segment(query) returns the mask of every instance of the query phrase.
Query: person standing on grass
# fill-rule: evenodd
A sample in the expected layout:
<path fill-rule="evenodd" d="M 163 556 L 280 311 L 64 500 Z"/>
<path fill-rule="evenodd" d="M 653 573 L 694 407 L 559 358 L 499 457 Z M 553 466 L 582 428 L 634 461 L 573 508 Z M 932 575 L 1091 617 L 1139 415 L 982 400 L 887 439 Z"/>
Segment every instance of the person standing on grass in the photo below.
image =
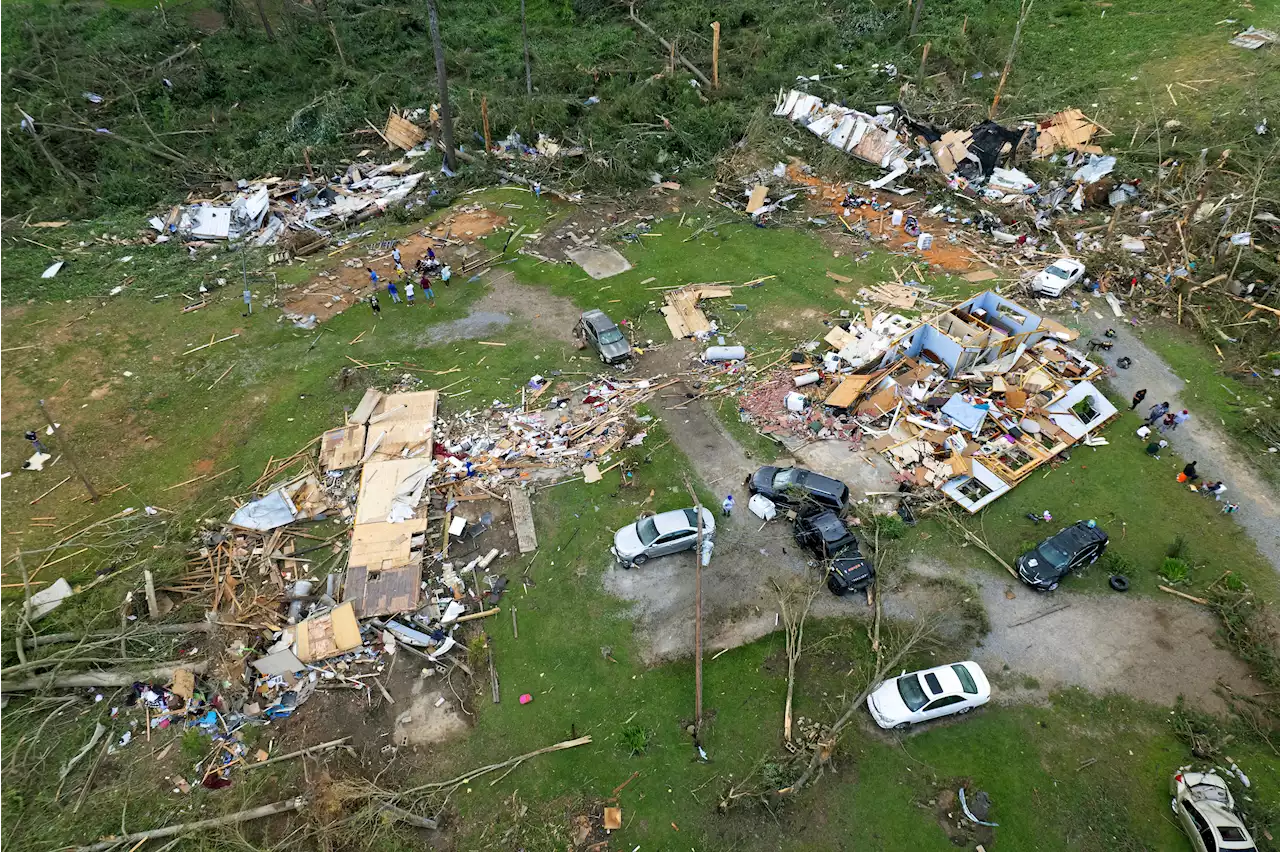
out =
<path fill-rule="evenodd" d="M 440 277 L 445 286 L 449 286 L 452 274 L 451 267 L 447 264 L 440 270 Z"/>
<path fill-rule="evenodd" d="M 1147 389 L 1140 389 L 1132 396 L 1130 411 L 1135 410 L 1142 402 L 1145 398 L 1147 394 Z"/>
<path fill-rule="evenodd" d="M 371 293 L 369 297 L 369 301 L 373 314 L 380 319 L 380 305 L 376 295 L 376 293 Z"/>
<path fill-rule="evenodd" d="M 411 278 L 407 278 L 405 283 L 406 299 L 407 306 L 414 306 L 415 285 Z"/>
<path fill-rule="evenodd" d="M 393 248 L 392 257 L 396 270 L 403 272 L 402 256 L 398 246 Z"/>
<path fill-rule="evenodd" d="M 428 299 L 431 306 L 435 308 L 435 295 L 429 278 L 425 273 L 419 281 L 423 291 L 424 297 Z"/>
<path fill-rule="evenodd" d="M 731 517 L 735 502 L 732 493 L 729 493 L 724 499 L 722 503 L 722 512 L 725 517 Z"/>
<path fill-rule="evenodd" d="M 387 286 L 387 291 L 393 303 L 398 303 L 401 301 L 396 283 L 393 279 L 388 279 Z"/>
<path fill-rule="evenodd" d="M 1168 413 L 1170 406 L 1167 401 L 1151 406 L 1147 418 L 1147 424 L 1153 426 Z"/>
<path fill-rule="evenodd" d="M 1186 408 L 1174 416 L 1172 428 L 1176 430 L 1176 428 L 1189 420 L 1191 416 Z"/>

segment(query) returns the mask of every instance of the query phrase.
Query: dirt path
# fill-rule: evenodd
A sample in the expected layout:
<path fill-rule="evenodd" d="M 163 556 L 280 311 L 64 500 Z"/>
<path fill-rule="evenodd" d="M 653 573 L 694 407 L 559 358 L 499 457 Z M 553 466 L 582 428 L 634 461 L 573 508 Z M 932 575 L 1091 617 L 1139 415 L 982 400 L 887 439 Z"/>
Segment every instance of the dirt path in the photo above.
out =
<path fill-rule="evenodd" d="M 990 631 L 971 655 L 996 680 L 1003 699 L 1038 698 L 1062 686 L 1079 686 L 1096 693 L 1119 692 L 1163 706 L 1171 706 L 1180 694 L 1195 706 L 1216 713 L 1225 713 L 1228 707 L 1214 692 L 1218 680 L 1240 693 L 1255 694 L 1263 689 L 1246 664 L 1215 642 L 1219 622 L 1206 609 L 1176 600 L 1163 601 L 1122 595 L 1102 596 L 1063 593 L 1040 594 L 997 574 L 976 569 L 960 570 L 930 558 L 915 557 L 908 568 L 922 575 L 959 577 L 977 587 L 990 620 Z"/>
<path fill-rule="evenodd" d="M 1184 405 L 1178 394 L 1186 384 L 1130 328 L 1117 323 L 1115 345 L 1110 352 L 1100 353 L 1101 360 L 1114 367 L 1119 357 L 1133 358 L 1133 365 L 1110 380 L 1117 392 L 1128 398 L 1140 388 L 1147 388 L 1147 396 L 1140 408 L 1143 414 L 1152 405 L 1167 400 L 1174 410 L 1188 409 L 1193 418 L 1166 436 L 1172 447 L 1185 459 L 1198 461 L 1198 470 L 1205 479 L 1223 479 L 1229 488 L 1224 497 L 1240 505 L 1240 510 L 1234 517 L 1255 541 L 1263 554 L 1280 572 L 1280 498 L 1271 484 L 1256 473 L 1252 464 L 1241 456 L 1230 438 L 1214 418 L 1214 413 L 1190 403 Z"/>

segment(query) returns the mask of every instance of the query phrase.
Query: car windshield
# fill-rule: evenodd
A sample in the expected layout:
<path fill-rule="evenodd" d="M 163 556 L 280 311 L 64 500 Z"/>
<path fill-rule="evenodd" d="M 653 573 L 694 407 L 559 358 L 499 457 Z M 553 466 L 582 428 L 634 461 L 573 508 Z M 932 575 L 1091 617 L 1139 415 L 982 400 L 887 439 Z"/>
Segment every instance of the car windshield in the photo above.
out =
<path fill-rule="evenodd" d="M 795 468 L 787 468 L 779 471 L 774 477 L 773 484 L 774 488 L 780 490 L 798 483 L 798 474 Z"/>
<path fill-rule="evenodd" d="M 898 690 L 905 705 L 913 712 L 923 707 L 927 700 L 926 696 L 921 686 L 918 676 L 914 675 L 904 676 L 898 679 Z"/>
<path fill-rule="evenodd" d="M 1055 544 L 1051 539 L 1040 545 L 1039 551 L 1043 559 L 1051 566 L 1055 568 L 1061 568 L 1067 565 L 1069 561 L 1069 555 Z"/>
<path fill-rule="evenodd" d="M 1065 279 L 1069 278 L 1069 273 L 1065 270 L 1056 266 L 1051 265 L 1046 269 L 1046 273 L 1054 277 Z"/>
<path fill-rule="evenodd" d="M 960 664 L 953 664 L 951 668 L 955 673 L 959 679 L 964 692 L 970 694 L 977 694 L 978 691 L 976 683 L 968 669 L 964 666 Z"/>
<path fill-rule="evenodd" d="M 647 517 L 637 522 L 637 533 L 643 545 L 647 546 L 653 543 L 658 536 L 658 531 L 655 523 L 652 517 Z"/>
<path fill-rule="evenodd" d="M 1247 840 L 1246 836 L 1240 828 L 1233 826 L 1218 826 L 1218 830 L 1223 840 L 1230 842 L 1242 842 Z"/>
<path fill-rule="evenodd" d="M 616 326 L 607 330 L 600 332 L 598 339 L 601 344 L 612 344 L 623 340 L 623 336 L 621 332 Z"/>

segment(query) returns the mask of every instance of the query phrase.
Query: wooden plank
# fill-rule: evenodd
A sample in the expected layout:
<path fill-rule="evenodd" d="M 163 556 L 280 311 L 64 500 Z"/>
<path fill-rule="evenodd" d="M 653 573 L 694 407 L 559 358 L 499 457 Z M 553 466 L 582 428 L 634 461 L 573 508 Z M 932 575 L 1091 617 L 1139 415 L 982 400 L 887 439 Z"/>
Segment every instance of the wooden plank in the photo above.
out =
<path fill-rule="evenodd" d="M 349 419 L 350 424 L 366 424 L 382 400 L 383 394 L 379 390 L 369 387 Z"/>
<path fill-rule="evenodd" d="M 511 507 L 513 524 L 516 532 L 519 550 L 522 554 L 533 552 L 538 547 L 531 505 L 527 493 L 519 487 L 513 485 L 508 488 L 508 500 Z"/>
<path fill-rule="evenodd" d="M 768 188 L 764 185 L 757 184 L 751 191 L 746 207 L 747 213 L 753 213 L 760 209 L 765 204 Z"/>
<path fill-rule="evenodd" d="M 825 276 L 840 283 L 850 283 L 854 279 L 828 270 Z"/>

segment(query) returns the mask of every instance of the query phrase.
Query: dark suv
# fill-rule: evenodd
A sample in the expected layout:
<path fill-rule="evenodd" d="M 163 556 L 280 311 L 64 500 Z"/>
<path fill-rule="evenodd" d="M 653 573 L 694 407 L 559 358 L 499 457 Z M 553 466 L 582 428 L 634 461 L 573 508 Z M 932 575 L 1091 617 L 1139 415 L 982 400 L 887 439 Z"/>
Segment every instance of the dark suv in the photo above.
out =
<path fill-rule="evenodd" d="M 849 489 L 843 482 L 797 467 L 782 468 L 767 466 L 760 469 L 749 479 L 748 488 L 751 494 L 761 494 L 777 504 L 797 509 L 830 510 L 842 515 L 849 502 Z"/>
<path fill-rule="evenodd" d="M 598 309 L 591 309 L 583 313 L 579 324 L 575 331 L 591 349 L 595 351 L 603 363 L 612 365 L 622 363 L 631 358 L 632 353 L 630 345 L 620 329 L 608 316 Z"/>
<path fill-rule="evenodd" d="M 875 576 L 871 562 L 861 554 L 858 541 L 835 512 L 822 511 L 798 516 L 794 526 L 794 537 L 799 545 L 825 562 L 830 562 L 826 585 L 833 594 L 841 596 L 851 591 L 862 591 Z"/>
<path fill-rule="evenodd" d="M 1067 574 L 1094 562 L 1105 552 L 1109 536 L 1093 521 L 1080 521 L 1042 542 L 1034 549 L 1017 557 L 1016 566 L 1020 579 L 1032 587 L 1042 591 L 1053 591 Z"/>

